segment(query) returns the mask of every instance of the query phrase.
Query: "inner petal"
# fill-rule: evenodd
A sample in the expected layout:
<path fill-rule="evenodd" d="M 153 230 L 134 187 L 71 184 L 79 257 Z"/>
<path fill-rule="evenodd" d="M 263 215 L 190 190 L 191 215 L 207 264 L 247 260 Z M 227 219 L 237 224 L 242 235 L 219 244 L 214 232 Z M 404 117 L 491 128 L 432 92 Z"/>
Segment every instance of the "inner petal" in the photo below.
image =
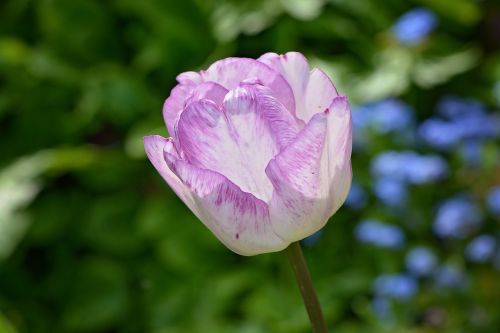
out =
<path fill-rule="evenodd" d="M 271 96 L 259 90 L 257 86 L 250 85 L 239 87 L 230 91 L 225 97 L 222 110 L 212 101 L 202 100 L 191 103 L 181 115 L 178 124 L 178 138 L 179 144 L 186 159 L 193 165 L 221 173 L 245 191 L 253 194 L 258 198 L 267 202 L 272 196 L 272 185 L 265 173 L 265 169 L 269 161 L 278 153 L 285 142 L 296 135 L 300 129 L 299 125 L 281 103 Z"/>
<path fill-rule="evenodd" d="M 207 70 L 200 73 L 204 81 L 213 81 L 218 83 L 228 89 L 235 89 L 243 81 L 250 78 L 256 78 L 264 85 L 272 90 L 274 95 L 291 113 L 295 115 L 295 99 L 291 88 L 289 84 L 281 74 L 267 65 L 256 60 L 247 58 L 239 58 L 233 57 L 220 60 L 211 65 Z"/>

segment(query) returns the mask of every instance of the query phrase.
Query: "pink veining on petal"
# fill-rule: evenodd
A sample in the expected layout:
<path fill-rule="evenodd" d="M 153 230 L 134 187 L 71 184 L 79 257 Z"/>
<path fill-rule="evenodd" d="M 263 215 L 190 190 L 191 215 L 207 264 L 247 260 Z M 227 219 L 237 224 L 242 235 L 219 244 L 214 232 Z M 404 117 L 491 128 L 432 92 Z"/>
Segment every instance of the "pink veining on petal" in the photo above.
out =
<path fill-rule="evenodd" d="M 289 52 L 283 55 L 279 55 L 275 53 L 267 53 L 260 57 L 258 61 L 265 63 L 282 74 L 289 83 L 293 91 L 295 101 L 297 117 L 306 122 L 310 120 L 312 116 L 328 107 L 334 98 L 339 95 L 333 84 L 326 74 L 318 69 L 309 70 L 309 66 L 307 60 L 301 53 L 295 52 Z"/>
<path fill-rule="evenodd" d="M 282 104 L 269 94 L 270 89 L 257 85 L 244 84 L 228 92 L 223 102 L 223 111 L 212 101 L 203 100 L 190 104 L 181 115 L 178 124 L 177 132 L 179 145 L 185 155 L 186 159 L 195 166 L 219 172 L 238 185 L 243 191 L 251 193 L 266 201 L 270 199 L 272 192 L 272 186 L 264 170 L 269 161 L 273 157 L 299 133 L 300 125 L 292 115 L 286 110 Z"/>
<path fill-rule="evenodd" d="M 275 189 L 270 206 L 271 220 L 276 231 L 280 236 L 290 242 L 301 239 L 320 229 L 340 206 L 345 199 L 349 189 L 352 175 L 350 162 L 351 144 L 351 122 L 349 108 L 345 97 L 337 97 L 325 111 L 315 114 L 299 134 L 296 140 L 270 162 L 266 171 Z"/>
<path fill-rule="evenodd" d="M 179 157 L 173 143 L 173 139 L 171 138 L 166 139 L 157 135 L 153 135 L 144 137 L 145 150 L 150 161 L 156 169 L 172 189 L 191 210 L 196 211 L 193 200 L 191 196 L 191 193 L 187 188 L 170 169 L 164 158 L 165 151 L 166 152 L 176 159 Z"/>
<path fill-rule="evenodd" d="M 288 244 L 275 234 L 269 219 L 269 213 L 267 204 L 249 193 L 245 193 L 236 185 L 219 173 L 198 168 L 182 160 L 176 160 L 174 164 L 174 169 L 179 178 L 188 186 L 193 193 L 195 202 L 201 214 L 201 220 L 224 244 L 235 252 L 244 255 L 253 255 L 264 252 L 278 251 L 284 249 Z"/>
<path fill-rule="evenodd" d="M 228 90 L 222 86 L 214 82 L 203 82 L 193 88 L 191 92 L 186 99 L 185 104 L 184 102 L 184 107 L 188 105 L 193 102 L 199 101 L 203 99 L 209 100 L 213 102 L 219 106 L 221 106 L 225 96 L 228 92 Z"/>
<path fill-rule="evenodd" d="M 218 83 L 230 90 L 235 89 L 242 81 L 250 79 L 254 80 L 258 80 L 264 85 L 268 87 L 273 91 L 273 95 L 293 114 L 295 114 L 295 101 L 292 90 L 289 84 L 280 73 L 266 65 L 256 60 L 248 58 L 227 58 L 216 62 L 210 66 L 207 70 L 201 73 L 204 81 L 213 81 Z"/>

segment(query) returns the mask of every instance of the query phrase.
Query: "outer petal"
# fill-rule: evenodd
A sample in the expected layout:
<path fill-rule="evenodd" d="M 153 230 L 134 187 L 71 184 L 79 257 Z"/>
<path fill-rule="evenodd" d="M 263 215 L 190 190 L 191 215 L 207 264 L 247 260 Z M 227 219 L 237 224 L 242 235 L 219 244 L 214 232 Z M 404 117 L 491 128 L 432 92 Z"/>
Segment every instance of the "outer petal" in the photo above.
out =
<path fill-rule="evenodd" d="M 249 193 L 243 192 L 239 187 L 217 172 L 198 168 L 182 160 L 169 161 L 172 168 L 185 185 L 191 190 L 200 219 L 216 236 L 222 242 L 229 248 L 240 255 L 254 255 L 267 252 L 280 251 L 289 245 L 274 233 L 269 217 L 268 205 Z"/>
<path fill-rule="evenodd" d="M 256 79 L 273 91 L 273 95 L 293 114 L 295 114 L 295 102 L 292 90 L 289 84 L 280 73 L 266 65 L 256 60 L 248 58 L 227 58 L 216 62 L 209 67 L 206 71 L 202 71 L 201 75 L 204 81 L 213 81 L 218 83 L 230 90 L 234 89 L 243 81 L 251 79 Z"/>
<path fill-rule="evenodd" d="M 345 199 L 350 186 L 351 178 L 350 152 L 351 142 L 351 126 L 350 113 L 344 97 L 335 99 L 330 108 L 321 113 L 314 115 L 295 140 L 270 162 L 266 171 L 275 189 L 270 206 L 271 221 L 278 235 L 287 241 L 292 242 L 306 237 L 323 227 L 331 215 L 338 209 Z"/>
<path fill-rule="evenodd" d="M 169 168 L 164 158 L 164 154 L 169 154 L 175 158 L 179 157 L 176 151 L 171 138 L 167 139 L 157 135 L 153 135 L 144 137 L 144 142 L 145 150 L 150 161 L 156 169 L 172 189 L 190 209 L 196 213 L 196 208 L 194 204 L 194 201 L 191 195 L 191 191 L 187 188 Z"/>
<path fill-rule="evenodd" d="M 326 109 L 338 94 L 333 84 L 326 74 L 318 69 L 313 69 L 310 73 L 308 63 L 306 59 L 301 53 L 295 52 L 289 52 L 283 55 L 279 55 L 275 53 L 266 53 L 257 60 L 266 64 L 282 74 L 288 82 L 292 88 L 295 100 L 296 110 L 296 116 L 306 122 L 310 120 L 313 115 Z"/>
<path fill-rule="evenodd" d="M 266 88 L 258 85 L 244 85 L 228 92 L 224 101 L 224 110 L 220 110 L 215 103 L 205 100 L 191 103 L 180 116 L 177 131 L 177 139 L 186 160 L 195 166 L 219 172 L 236 184 L 244 191 L 252 193 L 257 197 L 267 201 L 272 195 L 272 186 L 264 171 L 270 159 L 277 154 L 282 147 L 287 144 L 295 137 L 299 130 L 299 125 L 294 118 L 277 100 L 267 93 Z"/>

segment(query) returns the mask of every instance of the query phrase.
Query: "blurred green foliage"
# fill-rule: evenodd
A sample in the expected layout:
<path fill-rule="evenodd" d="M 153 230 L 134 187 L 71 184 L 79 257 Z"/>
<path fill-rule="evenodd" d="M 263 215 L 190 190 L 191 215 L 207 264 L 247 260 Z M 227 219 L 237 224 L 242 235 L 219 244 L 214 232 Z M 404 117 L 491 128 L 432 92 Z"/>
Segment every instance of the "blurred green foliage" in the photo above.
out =
<path fill-rule="evenodd" d="M 452 0 L 385 0 L 144 0 L 2 0 L 0 6 L 0 333 L 77 332 L 143 332 L 162 333 L 215 332 L 220 333 L 309 332 L 308 318 L 283 253 L 275 253 L 246 258 L 235 255 L 221 245 L 185 207 L 146 160 L 141 139 L 146 134 L 166 135 L 161 116 L 162 103 L 175 83 L 175 76 L 182 71 L 201 69 L 220 58 L 231 56 L 256 57 L 265 52 L 301 51 L 316 65 L 330 73 L 339 88 L 354 104 L 392 96 L 400 96 L 415 107 L 419 120 L 429 116 L 438 95 L 446 91 L 477 96 L 490 106 L 496 103 L 491 87 L 500 77 L 499 31 L 500 7 L 496 1 Z M 402 270 L 404 254 L 362 247 L 353 240 L 353 223 L 364 214 L 344 208 L 329 222 L 319 243 L 305 250 L 329 324 L 335 332 L 497 332 L 500 325 L 498 277 L 482 267 L 470 273 L 478 280 L 469 294 L 436 295 L 430 290 L 421 293 L 412 303 L 399 306 L 396 321 L 387 326 L 376 318 L 371 307 L 372 283 L 377 274 Z M 402 46 L 389 32 L 393 23 L 405 11 L 421 4 L 438 13 L 441 25 L 431 39 L 416 47 Z M 447 320 L 436 323 L 425 319 L 426 308 L 444 309 Z M 470 303 L 487 307 L 475 316 L 489 316 L 485 324 L 471 315 Z M 366 162 L 355 157 L 354 171 Z M 431 242 L 432 235 L 423 235 L 419 241 Z M 366 180 L 368 176 L 362 173 L 355 176 Z"/>

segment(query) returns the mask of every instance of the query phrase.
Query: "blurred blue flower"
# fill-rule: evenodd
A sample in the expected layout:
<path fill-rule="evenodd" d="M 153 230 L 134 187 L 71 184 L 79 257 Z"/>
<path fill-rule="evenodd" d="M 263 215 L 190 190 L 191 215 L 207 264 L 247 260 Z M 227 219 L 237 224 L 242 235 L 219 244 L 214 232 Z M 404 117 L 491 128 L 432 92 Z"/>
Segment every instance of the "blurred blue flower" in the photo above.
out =
<path fill-rule="evenodd" d="M 349 207 L 353 209 L 357 210 L 361 209 L 365 207 L 367 203 L 367 195 L 365 190 L 358 183 L 354 182 L 351 185 L 350 191 L 346 199 L 345 204 Z"/>
<path fill-rule="evenodd" d="M 393 225 L 385 224 L 377 220 L 371 219 L 362 221 L 356 228 L 355 231 L 356 238 L 361 242 L 385 248 L 400 248 L 404 244 L 405 238 L 403 231 L 398 227 Z"/>
<path fill-rule="evenodd" d="M 439 267 L 436 271 L 434 276 L 434 280 L 437 286 L 441 288 L 443 287 L 452 288 L 463 288 L 467 286 L 468 281 L 466 276 L 463 271 L 454 265 L 447 264 Z"/>
<path fill-rule="evenodd" d="M 440 149 L 446 150 L 454 147 L 460 142 L 464 140 L 473 141 L 500 137 L 500 116 L 496 114 L 488 114 L 484 105 L 478 101 L 471 99 L 465 99 L 454 96 L 446 96 L 437 104 L 437 111 L 444 119 L 432 117 L 423 122 L 419 127 L 418 133 L 422 140 L 431 146 Z"/>
<path fill-rule="evenodd" d="M 480 235 L 472 240 L 466 248 L 465 253 L 468 259 L 474 262 L 485 262 L 491 259 L 495 253 L 496 241 L 495 237 L 488 235 Z"/>
<path fill-rule="evenodd" d="M 382 100 L 368 103 L 352 107 L 353 135 L 353 145 L 355 149 L 362 149 L 371 143 L 370 136 L 372 131 L 376 133 L 383 134 L 393 133 L 404 134 L 403 139 L 408 137 L 409 133 L 414 134 L 410 130 L 414 122 L 414 114 L 412 109 L 403 102 L 393 98 L 390 98 Z"/>
<path fill-rule="evenodd" d="M 455 197 L 442 203 L 437 212 L 433 227 L 434 231 L 438 236 L 448 238 L 463 238 L 473 229 L 477 228 L 482 221 L 481 211 L 477 206 L 468 199 L 464 197 Z"/>
<path fill-rule="evenodd" d="M 415 184 L 422 184 L 432 182 L 442 178 L 448 173 L 448 167 L 445 160 L 441 157 L 437 155 L 420 155 L 414 152 L 408 151 L 401 152 L 387 151 L 379 154 L 372 160 L 371 167 L 372 174 L 377 177 L 388 177 Z"/>
<path fill-rule="evenodd" d="M 374 128 L 377 132 L 385 134 L 386 133 L 407 129 L 412 125 L 414 116 L 412 111 L 409 106 L 398 100 L 392 98 L 377 102 L 372 104 L 372 120 Z"/>
<path fill-rule="evenodd" d="M 458 143 L 461 139 L 461 134 L 458 128 L 452 123 L 447 122 L 443 120 L 435 118 L 430 118 L 421 123 L 418 129 L 418 133 L 421 138 L 428 144 L 433 147 L 440 149 L 446 150 L 452 147 Z"/>
<path fill-rule="evenodd" d="M 353 106 L 352 111 L 352 123 L 354 128 L 357 129 L 363 129 L 369 126 L 372 120 L 371 115 L 371 110 L 369 106 L 365 105 L 360 105 L 358 106 Z"/>
<path fill-rule="evenodd" d="M 408 45 L 414 45 L 419 43 L 433 31 L 437 25 L 437 17 L 433 12 L 425 8 L 416 8 L 401 16 L 393 26 L 392 30 L 397 40 L 402 43 Z"/>
<path fill-rule="evenodd" d="M 437 112 L 444 117 L 451 120 L 459 119 L 461 117 L 473 115 L 479 116 L 480 115 L 485 115 L 486 109 L 484 105 L 480 102 L 476 100 L 472 99 L 466 99 L 456 96 L 444 96 L 438 103 L 437 108 Z"/>
<path fill-rule="evenodd" d="M 321 229 L 311 235 L 301 240 L 301 243 L 306 246 L 313 246 L 317 244 L 320 240 L 322 237 L 323 233 L 323 229 Z"/>
<path fill-rule="evenodd" d="M 404 180 L 406 174 L 404 168 L 405 162 L 400 153 L 395 151 L 386 151 L 379 154 L 372 160 L 371 165 L 371 171 L 374 176 L 379 177 L 388 177 L 395 178 L 400 180 Z"/>
<path fill-rule="evenodd" d="M 416 247 L 410 250 L 406 256 L 405 261 L 406 266 L 409 272 L 418 276 L 429 276 L 433 272 L 436 267 L 437 263 L 437 259 L 434 253 L 429 249 L 425 247 Z"/>
<path fill-rule="evenodd" d="M 400 300 L 409 300 L 415 295 L 418 290 L 418 285 L 416 280 L 411 276 L 407 274 L 392 274 L 390 275 L 383 275 L 377 278 L 374 282 L 373 289 L 377 296 L 380 296 Z"/>
<path fill-rule="evenodd" d="M 489 209 L 492 213 L 496 214 L 500 214 L 500 186 L 496 186 L 489 191 L 486 202 Z"/>
<path fill-rule="evenodd" d="M 435 155 L 429 155 L 425 156 L 421 155 L 422 156 L 415 156 L 407 161 L 410 162 L 405 165 L 406 173 L 407 178 L 410 183 L 418 184 L 422 184 L 429 183 L 442 178 L 448 173 L 448 167 L 446 162 L 441 156 Z"/>
<path fill-rule="evenodd" d="M 406 184 L 399 180 L 394 178 L 382 177 L 375 180 L 374 187 L 374 192 L 376 196 L 380 201 L 389 206 L 395 207 L 399 207 L 405 204 L 407 200 L 407 191 Z"/>
<path fill-rule="evenodd" d="M 384 322 L 385 322 L 389 321 L 393 319 L 393 313 L 391 304 L 390 300 L 385 297 L 375 296 L 372 302 L 372 307 L 373 311 L 378 318 L 379 319 Z"/>
<path fill-rule="evenodd" d="M 460 151 L 462 158 L 467 165 L 475 167 L 479 166 L 481 164 L 483 143 L 477 140 L 468 140 L 462 144 Z"/>

